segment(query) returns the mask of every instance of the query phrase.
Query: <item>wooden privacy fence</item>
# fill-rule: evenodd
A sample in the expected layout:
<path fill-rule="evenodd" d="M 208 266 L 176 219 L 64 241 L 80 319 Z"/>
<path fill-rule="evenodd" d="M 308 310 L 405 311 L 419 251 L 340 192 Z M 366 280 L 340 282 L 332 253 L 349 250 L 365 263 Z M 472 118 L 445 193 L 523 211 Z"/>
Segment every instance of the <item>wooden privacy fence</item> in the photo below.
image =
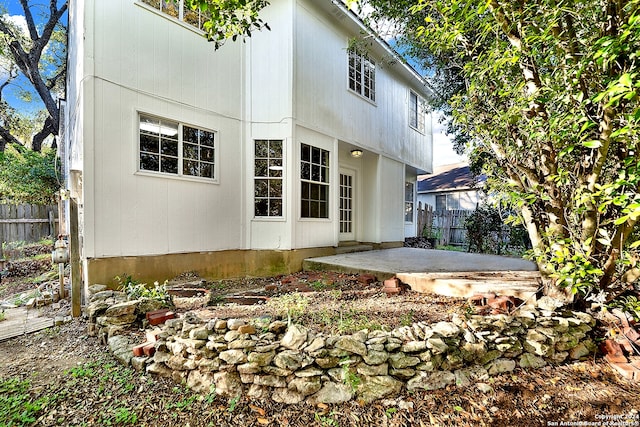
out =
<path fill-rule="evenodd" d="M 4 204 L 0 204 L 0 242 L 15 242 L 19 241 L 30 242 L 35 242 L 47 237 L 55 237 L 57 230 L 57 206 L 53 205 L 46 205 L 24 204 L 18 205 Z"/>
<path fill-rule="evenodd" d="M 464 210 L 450 210 L 434 211 L 432 206 L 426 205 L 423 207 L 419 201 L 417 211 L 418 232 L 423 236 L 430 238 L 435 238 L 438 245 L 446 245 L 463 246 L 468 245 L 467 232 L 466 234 L 465 220 L 474 211 Z"/>

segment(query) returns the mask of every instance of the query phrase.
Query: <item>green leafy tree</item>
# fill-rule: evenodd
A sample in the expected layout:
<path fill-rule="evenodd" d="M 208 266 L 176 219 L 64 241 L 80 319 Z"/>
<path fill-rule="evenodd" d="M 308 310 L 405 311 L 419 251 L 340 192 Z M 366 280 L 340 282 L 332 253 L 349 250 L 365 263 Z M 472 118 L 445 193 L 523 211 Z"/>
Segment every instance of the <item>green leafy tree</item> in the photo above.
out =
<path fill-rule="evenodd" d="M 59 127 L 59 111 L 57 100 L 63 92 L 66 67 L 66 30 L 61 20 L 67 10 L 67 1 L 50 0 L 47 11 L 41 4 L 28 0 L 19 0 L 24 14 L 18 18 L 8 15 L 4 6 L 0 4 L 0 151 L 4 151 L 7 144 L 28 146 L 35 151 L 40 151 L 45 140 L 51 136 L 57 135 Z M 20 106 L 11 105 L 4 94 L 11 89 L 23 103 L 33 102 L 35 96 L 44 107 L 41 112 L 31 116 L 21 111 Z M 24 26 L 19 24 L 23 20 Z"/>
<path fill-rule="evenodd" d="M 617 1 L 609 0 L 538 0 L 534 2 L 486 0 L 436 0 L 402 1 L 371 0 L 382 14 L 398 21 L 403 38 L 429 67 L 436 94 L 449 109 L 454 125 L 452 130 L 465 135 L 463 139 L 471 159 L 489 176 L 488 184 L 504 203 L 517 209 L 533 244 L 533 253 L 542 273 L 547 277 L 547 292 L 564 291 L 582 296 L 601 291 L 610 297 L 639 277 L 636 226 L 640 213 L 640 154 L 639 150 L 640 94 L 640 0 Z M 451 83 L 437 79 L 448 74 L 454 77 Z"/>
<path fill-rule="evenodd" d="M 251 37 L 253 31 L 264 29 L 269 29 L 269 25 L 259 17 L 259 12 L 270 3 L 265 0 L 185 0 L 193 10 L 202 10 L 208 18 L 203 27 L 206 37 L 209 41 L 213 42 L 216 49 L 222 46 L 226 40 L 231 39 L 235 41 L 239 38 Z"/>
<path fill-rule="evenodd" d="M 60 186 L 57 180 L 55 151 L 47 148 L 41 152 L 23 149 L 19 150 L 10 145 L 4 152 L 0 152 L 0 202 L 8 201 L 14 203 L 49 204 L 55 202 L 55 194 Z"/>

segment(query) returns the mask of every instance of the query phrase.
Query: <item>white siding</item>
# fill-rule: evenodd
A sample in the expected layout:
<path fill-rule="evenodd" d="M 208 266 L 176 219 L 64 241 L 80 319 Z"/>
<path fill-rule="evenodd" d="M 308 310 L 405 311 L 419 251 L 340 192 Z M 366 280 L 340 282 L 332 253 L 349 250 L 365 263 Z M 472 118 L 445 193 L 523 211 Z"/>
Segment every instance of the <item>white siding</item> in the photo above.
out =
<path fill-rule="evenodd" d="M 126 0 L 105 2 L 95 2 L 95 11 L 86 11 L 87 32 L 95 36 L 94 47 L 85 46 L 85 57 L 95 60 L 95 77 L 85 74 L 85 97 L 91 97 L 96 106 L 86 105 L 87 116 L 95 118 L 93 125 L 86 128 L 84 143 L 85 150 L 84 175 L 86 229 L 92 230 L 85 235 L 85 256 L 92 257 L 159 254 L 243 248 L 243 212 L 242 207 L 244 180 L 242 117 L 242 48 L 240 44 L 228 44 L 217 52 L 198 34 L 182 25 L 139 4 Z M 219 160 L 216 165 L 217 183 L 206 183 L 174 177 L 154 176 L 137 173 L 138 111 L 217 131 L 216 148 Z M 94 88 L 95 94 L 90 95 L 88 88 Z"/>

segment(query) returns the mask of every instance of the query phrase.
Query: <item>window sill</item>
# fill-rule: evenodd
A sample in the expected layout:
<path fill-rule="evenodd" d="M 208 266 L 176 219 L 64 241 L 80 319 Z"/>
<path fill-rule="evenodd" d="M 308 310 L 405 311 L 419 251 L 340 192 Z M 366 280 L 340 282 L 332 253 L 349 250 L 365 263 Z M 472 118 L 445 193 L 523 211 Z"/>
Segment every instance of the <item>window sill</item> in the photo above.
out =
<path fill-rule="evenodd" d="M 425 130 L 421 130 L 418 128 L 411 125 L 409 125 L 409 128 L 423 135 L 427 135 L 426 134 Z"/>
<path fill-rule="evenodd" d="M 349 88 L 346 90 L 352 94 L 363 100 L 376 107 L 377 107 L 377 103 L 369 98 Z"/>
<path fill-rule="evenodd" d="M 286 218 L 284 217 L 274 217 L 258 216 L 254 216 L 252 220 L 252 222 L 256 222 L 275 223 L 283 223 L 287 222 Z"/>
<path fill-rule="evenodd" d="M 139 170 L 134 173 L 135 176 L 149 177 L 156 178 L 163 178 L 173 180 L 183 181 L 194 182 L 205 184 L 211 184 L 218 185 L 219 181 L 216 179 L 211 179 L 205 178 L 171 174 L 158 172 L 142 171 Z"/>

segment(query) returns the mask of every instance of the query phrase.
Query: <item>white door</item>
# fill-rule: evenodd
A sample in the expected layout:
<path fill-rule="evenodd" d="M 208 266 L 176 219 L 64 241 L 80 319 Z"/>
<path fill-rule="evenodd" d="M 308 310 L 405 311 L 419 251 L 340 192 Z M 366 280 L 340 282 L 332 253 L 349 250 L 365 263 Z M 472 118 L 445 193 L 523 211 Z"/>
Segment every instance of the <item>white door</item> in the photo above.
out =
<path fill-rule="evenodd" d="M 354 222 L 355 218 L 355 173 L 352 171 L 340 170 L 339 212 L 340 219 L 339 224 L 339 241 L 350 241 L 355 240 L 355 226 Z"/>

